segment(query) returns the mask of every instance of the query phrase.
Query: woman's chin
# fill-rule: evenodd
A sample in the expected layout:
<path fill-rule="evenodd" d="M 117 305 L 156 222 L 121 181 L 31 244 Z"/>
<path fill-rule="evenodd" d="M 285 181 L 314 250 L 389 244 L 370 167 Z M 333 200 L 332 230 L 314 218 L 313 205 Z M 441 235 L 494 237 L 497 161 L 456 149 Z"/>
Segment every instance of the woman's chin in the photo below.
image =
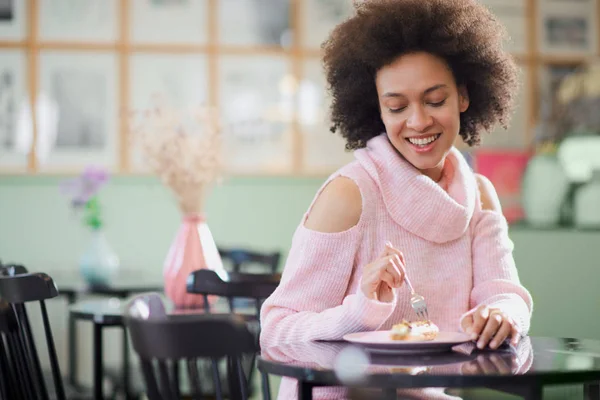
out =
<path fill-rule="evenodd" d="M 414 167 L 423 172 L 430 170 L 441 169 L 444 164 L 444 161 L 450 149 L 444 146 L 439 148 L 434 151 L 425 153 L 417 153 L 411 150 L 413 149 L 403 149 L 402 153 L 404 158 L 411 163 Z"/>
<path fill-rule="evenodd" d="M 407 159 L 414 167 L 422 172 L 434 170 L 442 165 L 443 165 L 441 157 L 427 157 L 425 160 L 425 157 L 411 157 Z"/>

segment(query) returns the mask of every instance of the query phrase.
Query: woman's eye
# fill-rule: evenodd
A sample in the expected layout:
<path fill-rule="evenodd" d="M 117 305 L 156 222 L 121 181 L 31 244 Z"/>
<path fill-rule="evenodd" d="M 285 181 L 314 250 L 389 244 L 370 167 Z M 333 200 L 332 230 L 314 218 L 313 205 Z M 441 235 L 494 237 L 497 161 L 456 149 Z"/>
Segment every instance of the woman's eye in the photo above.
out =
<path fill-rule="evenodd" d="M 397 108 L 388 108 L 388 110 L 392 113 L 397 113 L 401 112 L 407 108 L 405 107 L 401 107 Z"/>
<path fill-rule="evenodd" d="M 439 102 L 429 103 L 431 106 L 436 107 L 440 107 L 444 105 L 446 101 L 446 99 L 443 100 Z"/>

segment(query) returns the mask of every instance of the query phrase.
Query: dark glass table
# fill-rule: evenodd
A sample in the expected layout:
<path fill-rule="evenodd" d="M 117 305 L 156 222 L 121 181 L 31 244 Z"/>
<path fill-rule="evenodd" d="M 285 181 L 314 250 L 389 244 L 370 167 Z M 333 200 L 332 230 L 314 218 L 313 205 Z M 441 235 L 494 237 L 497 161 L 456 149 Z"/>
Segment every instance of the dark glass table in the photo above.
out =
<path fill-rule="evenodd" d="M 298 399 L 312 399 L 313 389 L 326 386 L 344 386 L 351 390 L 370 390 L 366 398 L 396 399 L 398 395 L 397 389 L 420 388 L 465 388 L 484 387 L 517 395 L 529 399 L 542 399 L 542 388 L 546 385 L 573 384 L 585 384 L 585 399 L 600 400 L 600 341 L 562 338 L 525 337 L 516 348 L 508 346 L 498 351 L 485 350 L 480 352 L 471 344 L 463 345 L 456 351 L 436 354 L 418 355 L 376 355 L 367 353 L 364 349 L 345 342 L 308 342 L 262 349 L 258 362 L 258 368 L 264 373 L 296 379 Z M 331 390 L 329 387 L 316 390 Z"/>

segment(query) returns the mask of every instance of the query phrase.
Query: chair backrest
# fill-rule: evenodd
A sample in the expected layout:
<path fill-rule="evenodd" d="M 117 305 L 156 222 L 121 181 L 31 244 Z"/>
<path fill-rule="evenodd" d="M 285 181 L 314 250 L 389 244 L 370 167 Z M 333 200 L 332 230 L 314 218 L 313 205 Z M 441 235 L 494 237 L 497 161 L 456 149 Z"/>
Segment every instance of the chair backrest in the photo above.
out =
<path fill-rule="evenodd" d="M 202 295 L 204 299 L 203 305 L 206 313 L 211 313 L 209 296 L 218 296 L 227 298 L 230 312 L 235 312 L 235 299 L 253 299 L 255 306 L 254 317 L 250 316 L 251 318 L 249 326 L 254 333 L 256 347 L 259 348 L 260 323 L 260 310 L 262 301 L 271 295 L 278 286 L 281 278 L 281 274 L 247 274 L 221 271 L 217 274 L 214 270 L 203 269 L 192 272 L 187 278 L 187 292 Z M 248 380 L 251 381 L 254 370 L 255 353 L 246 365 L 248 368 Z M 270 393 L 267 380 L 263 379 L 263 393 Z M 216 370 L 213 361 L 213 371 Z M 219 379 L 214 379 L 216 383 Z"/>
<path fill-rule="evenodd" d="M 66 399 L 63 383 L 47 311 L 45 301 L 58 296 L 58 291 L 54 282 L 49 276 L 43 273 L 14 273 L 22 270 L 4 266 L 0 271 L 0 299 L 10 305 L 14 312 L 18 327 L 18 341 L 22 346 L 21 363 L 33 378 L 33 384 L 29 389 L 33 391 L 34 395 L 25 397 L 33 399 L 47 399 L 48 395 L 36 347 L 25 304 L 35 302 L 39 302 L 45 334 L 46 342 L 57 398 L 61 400 Z"/>
<path fill-rule="evenodd" d="M 28 272 L 27 270 L 24 266 L 16 264 L 1 264 L 0 267 L 0 276 L 12 276 L 29 273 Z"/>
<path fill-rule="evenodd" d="M 32 369 L 27 363 L 28 358 L 25 355 L 25 348 L 21 339 L 18 322 L 13 308 L 5 299 L 0 299 L 0 399 L 21 399 L 34 398 L 35 378 L 32 373 Z"/>
<path fill-rule="evenodd" d="M 206 313 L 210 311 L 208 296 L 219 296 L 227 298 L 230 306 L 230 312 L 234 311 L 233 298 L 249 298 L 255 300 L 256 310 L 256 315 L 260 315 L 260 310 L 261 302 L 272 294 L 279 284 L 281 278 L 281 274 L 251 274 L 220 272 L 217 274 L 214 270 L 203 269 L 194 271 L 188 276 L 187 283 L 187 292 L 202 295 L 204 296 L 204 305 Z"/>
<path fill-rule="evenodd" d="M 254 354 L 257 350 L 254 338 L 242 320 L 232 315 L 194 315 L 190 314 L 170 315 L 160 318 L 144 318 L 129 312 L 124 319 L 130 334 L 134 349 L 139 356 L 148 396 L 150 400 L 165 400 L 178 399 L 180 395 L 178 366 L 181 361 L 185 362 L 193 398 L 198 398 L 203 394 L 198 362 L 203 359 L 227 359 L 227 379 L 229 387 L 229 399 L 248 399 L 248 384 L 241 365 L 241 355 Z M 217 398 L 222 398 L 223 394 L 219 384 L 216 392 Z M 217 367 L 215 370 L 217 383 L 221 381 Z"/>
<path fill-rule="evenodd" d="M 264 266 L 271 273 L 276 273 L 278 268 L 281 256 L 281 252 L 277 251 L 273 252 L 261 252 L 247 249 L 235 248 L 230 248 L 230 249 L 219 247 L 218 250 L 222 259 L 230 261 L 232 265 L 232 272 L 236 273 L 240 273 L 243 267 L 252 264 L 258 264 Z"/>

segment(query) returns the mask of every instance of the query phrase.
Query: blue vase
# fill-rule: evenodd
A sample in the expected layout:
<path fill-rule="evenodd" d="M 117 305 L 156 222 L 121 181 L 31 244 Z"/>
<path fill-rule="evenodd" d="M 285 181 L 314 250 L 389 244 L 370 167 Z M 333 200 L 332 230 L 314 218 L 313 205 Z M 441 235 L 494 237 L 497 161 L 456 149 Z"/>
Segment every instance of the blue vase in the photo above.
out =
<path fill-rule="evenodd" d="M 81 256 L 79 264 L 81 276 L 88 285 L 93 286 L 110 286 L 118 273 L 120 262 L 118 257 L 108 242 L 102 228 L 91 231 L 90 241 Z"/>

